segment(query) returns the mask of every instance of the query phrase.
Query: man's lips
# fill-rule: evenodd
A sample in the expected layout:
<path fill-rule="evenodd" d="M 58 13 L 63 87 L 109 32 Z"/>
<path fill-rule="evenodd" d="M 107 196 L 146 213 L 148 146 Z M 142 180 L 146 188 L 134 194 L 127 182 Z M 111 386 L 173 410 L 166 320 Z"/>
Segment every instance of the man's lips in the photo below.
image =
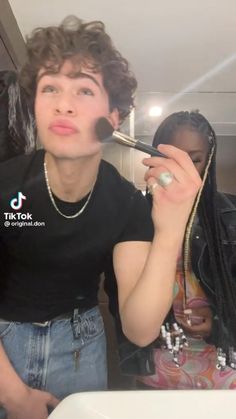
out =
<path fill-rule="evenodd" d="M 71 122 L 60 120 L 62 121 L 56 121 L 52 122 L 49 126 L 49 129 L 54 133 L 60 135 L 70 135 L 74 134 L 78 132 L 78 130 L 75 125 L 74 126 Z"/>

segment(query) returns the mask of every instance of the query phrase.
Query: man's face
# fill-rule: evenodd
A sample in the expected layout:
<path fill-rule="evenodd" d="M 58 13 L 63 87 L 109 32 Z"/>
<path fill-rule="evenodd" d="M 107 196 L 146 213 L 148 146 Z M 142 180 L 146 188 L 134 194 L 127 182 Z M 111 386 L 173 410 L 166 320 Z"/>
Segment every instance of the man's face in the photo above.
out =
<path fill-rule="evenodd" d="M 72 63 L 68 60 L 63 65 L 59 73 L 53 74 L 46 73 L 45 69 L 41 69 L 38 76 L 38 81 L 35 102 L 35 113 L 38 132 L 40 140 L 44 148 L 53 155 L 58 158 L 64 158 L 75 159 L 81 157 L 86 157 L 101 153 L 101 144 L 98 140 L 95 134 L 95 124 L 99 117 L 107 117 L 115 129 L 118 127 L 119 118 L 117 110 L 110 111 L 108 94 L 104 87 L 101 73 L 95 73 L 86 68 L 80 68 L 76 76 L 70 77 L 70 74 L 75 74 L 76 70 Z"/>

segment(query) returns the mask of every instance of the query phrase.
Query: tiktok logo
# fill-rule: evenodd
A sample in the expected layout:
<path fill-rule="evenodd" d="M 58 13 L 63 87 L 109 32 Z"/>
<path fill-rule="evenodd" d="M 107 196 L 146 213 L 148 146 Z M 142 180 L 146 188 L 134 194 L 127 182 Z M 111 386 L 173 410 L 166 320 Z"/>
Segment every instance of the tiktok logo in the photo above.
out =
<path fill-rule="evenodd" d="M 11 198 L 10 204 L 11 208 L 15 210 L 17 210 L 21 209 L 21 208 L 23 204 L 23 200 L 26 200 L 26 196 L 25 196 L 20 192 L 18 192 L 17 197 L 12 199 Z"/>

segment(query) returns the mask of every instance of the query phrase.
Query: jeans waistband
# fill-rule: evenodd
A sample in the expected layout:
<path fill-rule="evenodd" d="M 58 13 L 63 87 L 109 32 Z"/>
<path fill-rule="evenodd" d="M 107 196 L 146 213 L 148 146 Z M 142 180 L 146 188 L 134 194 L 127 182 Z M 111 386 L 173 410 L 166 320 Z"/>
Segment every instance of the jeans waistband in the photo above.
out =
<path fill-rule="evenodd" d="M 43 322 L 31 322 L 31 324 L 41 327 L 45 327 L 58 320 L 61 320 L 72 319 L 76 322 L 78 321 L 78 317 L 82 314 L 83 314 L 87 311 L 92 310 L 90 309 L 95 308 L 95 306 L 91 306 L 93 307 L 76 308 L 73 310 L 63 314 L 55 317 L 50 320 Z"/>
<path fill-rule="evenodd" d="M 78 321 L 78 317 L 88 311 L 96 307 L 98 305 L 93 305 L 93 306 L 80 308 L 76 308 L 70 311 L 54 317 L 54 318 L 51 319 L 43 322 L 19 322 L 22 323 L 29 323 L 36 326 L 42 327 L 46 327 L 50 325 L 52 323 L 58 320 L 62 320 L 71 319 L 75 321 Z M 1 318 L 0 318 L 0 321 L 10 321 L 12 320 L 8 320 Z"/>

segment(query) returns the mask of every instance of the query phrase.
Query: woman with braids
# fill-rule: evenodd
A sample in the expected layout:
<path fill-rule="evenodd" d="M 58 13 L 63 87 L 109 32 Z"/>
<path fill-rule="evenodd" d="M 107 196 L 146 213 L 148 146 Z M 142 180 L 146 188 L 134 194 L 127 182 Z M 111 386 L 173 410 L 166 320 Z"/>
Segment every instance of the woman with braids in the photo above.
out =
<path fill-rule="evenodd" d="M 138 382 L 139 387 L 147 386 L 160 389 L 203 389 L 236 388 L 236 228 L 236 197 L 217 192 L 215 163 L 216 159 L 216 137 L 214 131 L 205 117 L 197 112 L 177 112 L 167 117 L 158 128 L 153 139 L 153 144 L 156 148 L 160 143 L 173 145 L 187 152 L 202 178 L 203 182 L 188 222 L 182 250 L 178 260 L 174 293 L 174 302 L 165 323 L 161 328 L 161 335 L 155 344 L 154 355 L 155 373 L 147 377 L 139 377 Z M 148 193 L 148 199 L 152 200 L 152 196 Z"/>

